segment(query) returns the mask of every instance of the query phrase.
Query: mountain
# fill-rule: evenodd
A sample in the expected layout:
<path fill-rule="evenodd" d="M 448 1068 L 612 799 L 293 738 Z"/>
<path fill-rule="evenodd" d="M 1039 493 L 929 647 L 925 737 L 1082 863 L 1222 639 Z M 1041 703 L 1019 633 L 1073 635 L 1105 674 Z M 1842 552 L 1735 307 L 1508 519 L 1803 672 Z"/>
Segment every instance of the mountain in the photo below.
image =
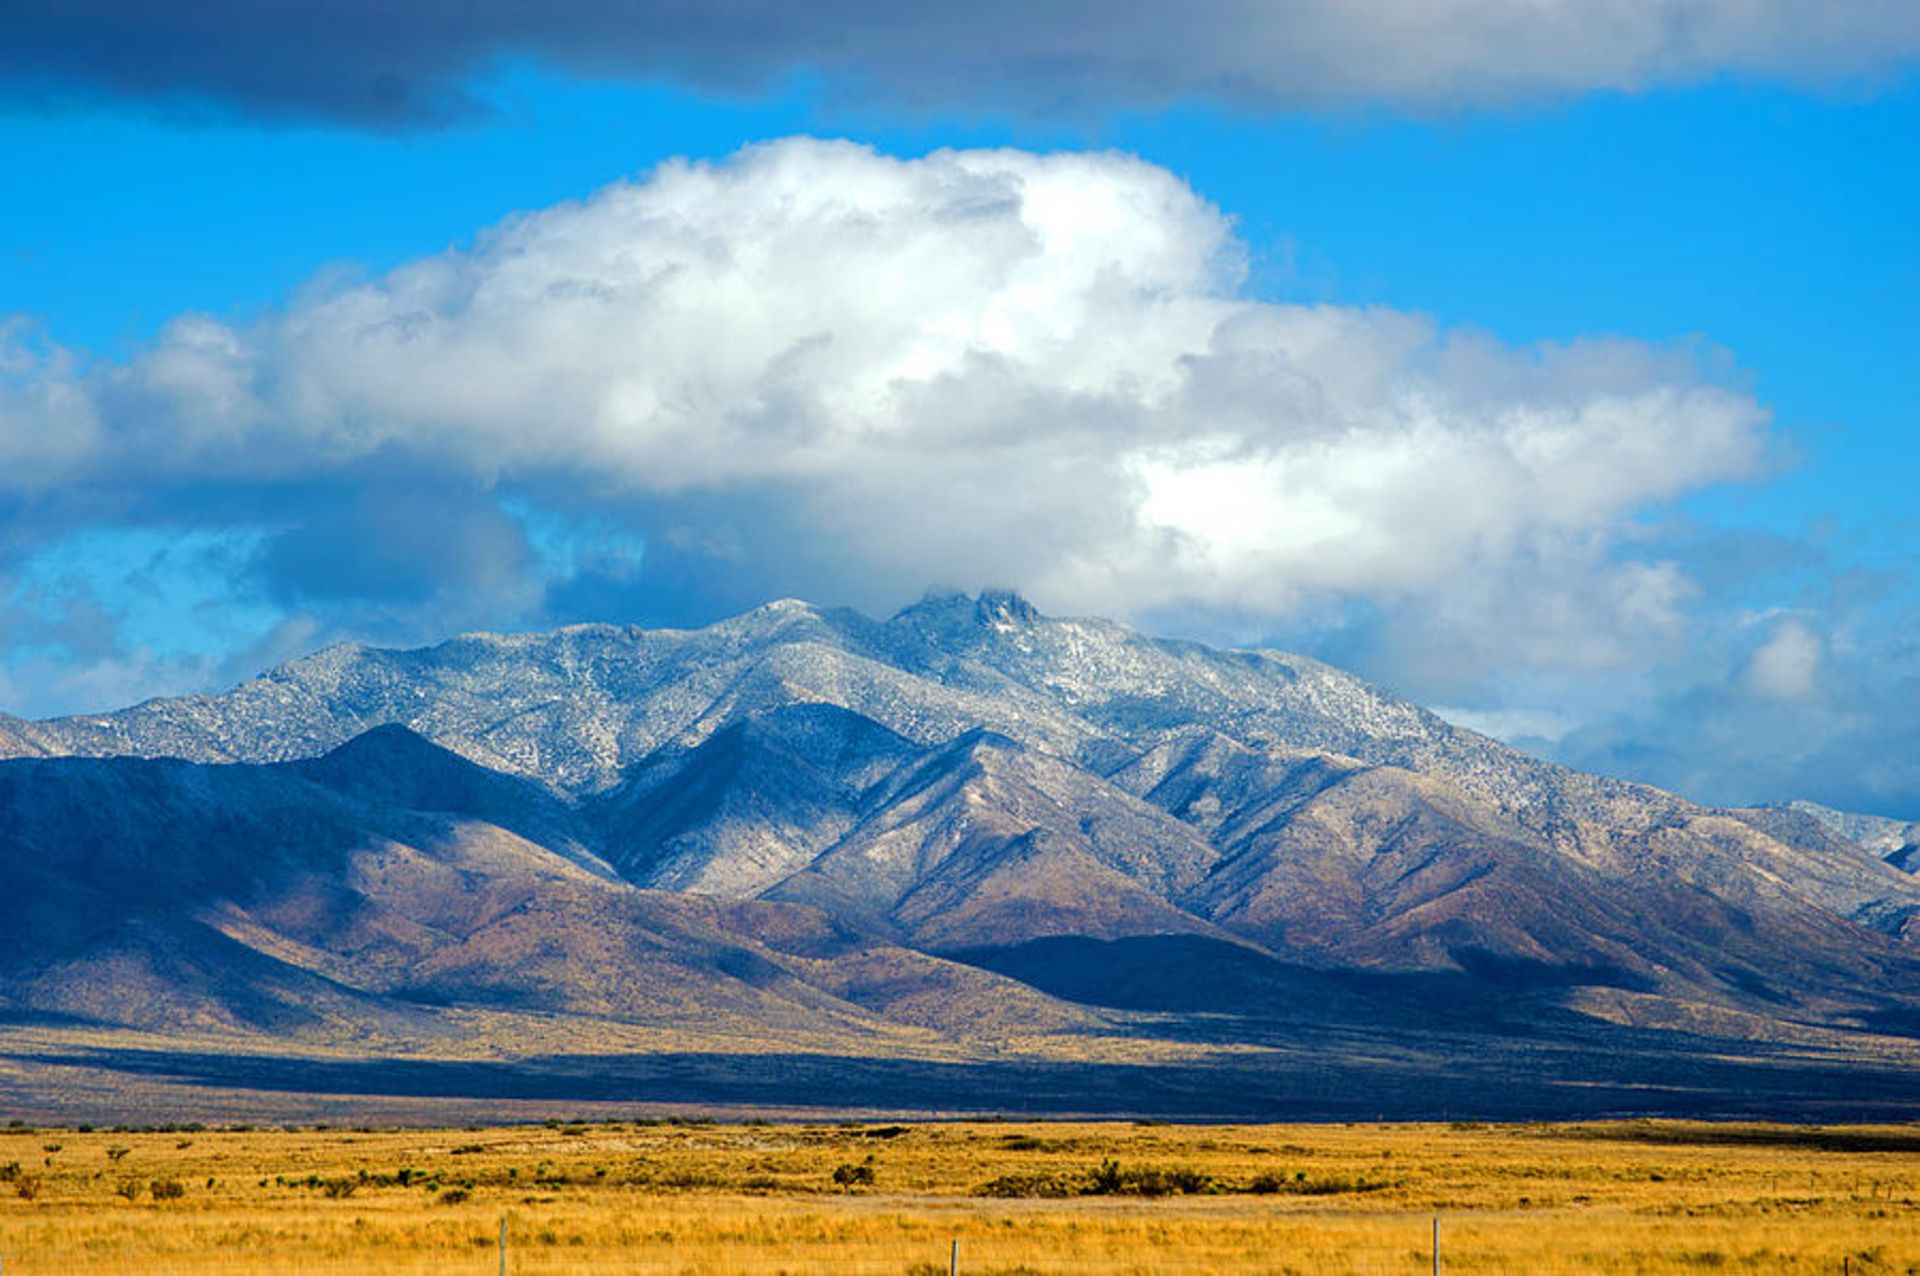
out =
<path fill-rule="evenodd" d="M 138 1032 L 238 1049 L 572 1057 L 591 1047 L 646 1057 L 697 1044 L 710 1062 L 785 1046 L 835 1058 L 992 1061 L 1204 1058 L 1283 1071 L 1309 1040 L 1419 1056 L 1442 1077 L 1466 1058 L 1529 1060 L 1486 1093 L 1565 1097 L 1532 1074 L 1543 1051 L 1562 1050 L 1567 1084 L 1592 1084 L 1629 1039 L 1648 1069 L 1746 1051 L 1813 1050 L 1861 1095 L 1859 1069 L 1909 1066 L 1920 1046 L 1920 885 L 1882 829 L 1800 807 L 1728 812 L 1529 758 L 1318 661 L 1150 638 L 1106 621 L 1049 619 L 1014 594 L 933 597 L 885 621 L 785 600 L 693 632 L 582 625 L 542 635 L 471 635 L 415 652 L 340 646 L 282 666 L 227 692 L 48 722 L 0 722 L 0 1009 L 36 1031 Z M 1115 1093 L 1154 1093 L 1159 1072 Z"/>
<path fill-rule="evenodd" d="M 17 1010 L 151 1030 L 226 1029 L 330 1045 L 447 1039 L 480 1030 L 508 1032 L 515 1014 L 570 1017 L 586 1024 L 693 1024 L 706 1034 L 860 1040 L 901 1034 L 844 994 L 878 947 L 803 909 L 778 924 L 697 896 L 635 889 L 570 832 L 573 814 L 528 781 L 485 771 L 400 728 L 378 728 L 313 761 L 266 765 L 206 765 L 167 760 L 38 760 L 0 765 L 0 819 L 8 852 L 0 864 L 0 989 Z M 956 970 L 937 977 L 983 987 L 1005 983 Z M 1061 1006 L 1057 1022 L 1078 1026 L 1087 1017 Z"/>
<path fill-rule="evenodd" d="M 1771 820 L 1779 829 L 1797 828 L 1803 836 L 1810 823 L 1909 873 L 1920 872 L 1920 821 L 1903 821 L 1880 816 L 1842 811 L 1805 800 L 1794 800 L 1777 806 L 1765 808 L 1760 821 Z"/>
<path fill-rule="evenodd" d="M 728 724 L 790 703 L 830 703 L 860 714 L 920 744 L 941 742 L 982 727 L 1100 770 L 1131 754 L 1130 740 L 1198 724 L 1251 743 L 1272 742 L 1419 769 L 1444 768 L 1457 780 L 1506 801 L 1539 802 L 1565 782 L 1567 774 L 1499 745 L 1318 662 L 1272 652 L 1227 652 L 1148 638 L 1106 621 L 1044 619 L 1015 596 L 933 598 L 884 622 L 786 599 L 694 632 L 582 625 L 539 635 L 469 635 L 417 652 L 339 646 L 279 667 L 225 694 L 155 701 L 116 713 L 10 725 L 3 737 L 14 755 L 172 756 L 201 761 L 278 761 L 319 754 L 377 725 L 401 724 L 484 766 L 536 778 L 571 794 L 602 790 L 618 783 L 624 770 L 665 744 L 694 745 Z"/>

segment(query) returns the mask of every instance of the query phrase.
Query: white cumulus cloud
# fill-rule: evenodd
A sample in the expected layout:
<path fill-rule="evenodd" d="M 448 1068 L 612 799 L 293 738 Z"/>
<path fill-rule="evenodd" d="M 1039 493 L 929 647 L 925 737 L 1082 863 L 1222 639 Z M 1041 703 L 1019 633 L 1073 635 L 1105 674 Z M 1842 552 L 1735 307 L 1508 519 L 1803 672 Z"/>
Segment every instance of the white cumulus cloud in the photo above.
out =
<path fill-rule="evenodd" d="M 640 179 L 493 227 L 473 244 L 361 281 L 321 283 L 246 326 L 186 315 L 127 361 L 93 364 L 11 333 L 0 361 L 0 489 L 22 496 L 101 483 L 152 493 L 352 475 L 431 473 L 476 485 L 537 481 L 643 509 L 724 500 L 724 526 L 675 526 L 686 543 L 727 543 L 731 559 L 793 551 L 836 566 L 827 591 L 871 603 L 860 582 L 1021 585 L 1050 607 L 1124 615 L 1185 605 L 1278 616 L 1313 598 L 1452 596 L 1469 576 L 1483 599 L 1479 620 L 1533 636 L 1542 660 L 1577 646 L 1576 664 L 1604 663 L 1619 629 L 1665 630 L 1687 589 L 1672 565 L 1612 556 L 1617 530 L 1645 505 L 1753 472 L 1766 441 L 1766 412 L 1746 394 L 1713 381 L 1692 354 L 1607 338 L 1519 349 L 1394 309 L 1276 304 L 1242 294 L 1242 250 L 1229 220 L 1170 172 L 1122 154 L 948 151 L 902 160 L 850 144 L 799 139 L 754 146 L 719 164 L 673 162 Z M 1615 601 L 1572 612 L 1575 597 Z"/>

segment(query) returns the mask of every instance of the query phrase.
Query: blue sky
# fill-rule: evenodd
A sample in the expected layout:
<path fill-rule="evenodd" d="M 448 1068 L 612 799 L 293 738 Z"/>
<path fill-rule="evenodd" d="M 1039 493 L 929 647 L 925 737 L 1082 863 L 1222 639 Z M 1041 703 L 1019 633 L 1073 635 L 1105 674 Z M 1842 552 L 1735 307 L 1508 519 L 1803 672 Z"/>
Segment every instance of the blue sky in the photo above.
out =
<path fill-rule="evenodd" d="M 694 623 L 781 592 L 884 610 L 933 585 L 1013 585 L 1062 610 L 1105 610 L 1162 631 L 1312 650 L 1542 752 L 1731 803 L 1800 796 L 1920 817 L 1913 478 L 1920 455 L 1920 93 L 1913 27 L 1736 39 L 1722 56 L 1702 36 L 1687 63 L 1591 35 L 1591 64 L 1556 54 L 1513 88 L 1470 60 L 1433 68 L 1415 37 L 1251 31 L 1295 51 L 1261 81 L 1209 43 L 1172 47 L 1153 80 L 1028 18 L 1006 18 L 1003 40 L 1038 52 L 1006 73 L 908 43 L 815 42 L 778 24 L 737 34 L 655 32 L 626 62 L 590 62 L 568 30 L 510 32 L 466 55 L 430 31 L 365 38 L 408 64 L 420 102 L 456 93 L 478 108 L 380 115 L 313 67 L 287 67 L 285 95 L 168 49 L 121 51 L 47 21 L 38 63 L 1 66 L 0 315 L 13 315 L 0 349 L 0 507 L 0 711 L 39 716 L 218 686 L 328 640 L 426 642 L 463 627 L 521 628 L 589 618 Z M 729 470 L 691 448 L 570 438 L 530 455 L 489 434 L 546 431 L 538 397 L 517 427 L 406 386 L 364 402 L 342 346 L 302 347 L 361 288 L 387 308 L 408 291 L 386 277 L 440 259 L 473 291 L 535 259 L 591 244 L 622 270 L 659 247 L 598 191 L 620 181 L 656 222 L 679 197 L 650 174 L 678 156 L 722 166 L 698 216 L 744 226 L 728 253 L 790 244 L 760 204 L 792 168 L 863 191 L 892 182 L 877 222 L 922 243 L 953 173 L 874 168 L 947 148 L 1137 156 L 1136 170 L 1051 165 L 1046 179 L 1087 202 L 1154 200 L 1147 227 L 1241 263 L 1225 285 L 1141 265 L 1134 297 L 1175 293 L 1196 314 L 1378 328 L 1330 368 L 1289 372 L 1332 386 L 1365 365 L 1394 393 L 1341 400 L 1306 422 L 1278 385 L 1235 379 L 1224 413 L 1258 420 L 1224 443 L 1206 419 L 1039 362 L 1038 346 L 995 350 L 1022 370 L 1037 452 L 970 449 L 980 473 L 929 479 L 941 456 L 854 449 Z M 1059 521 L 1033 513 L 1056 489 L 1019 486 L 1026 521 L 1003 553 L 949 529 L 992 516 L 996 469 L 1074 468 L 1072 415 L 1092 396 L 1128 427 L 1132 461 L 1106 478 L 1142 502 L 1106 541 L 1057 530 L 1128 497 L 1064 493 Z M 244 423 L 210 423 L 208 366 L 181 359 L 211 346 L 239 348 L 250 402 Z M 1230 535 L 1185 505 L 1202 494 L 1292 509 L 1341 484 L 1303 543 L 1300 521 L 1248 515 Z M 579 362 L 610 387 L 576 411 L 598 412 L 674 356 L 642 343 Z M 1398 442 L 1416 435 L 1459 464 L 1450 489 L 1385 489 Z M 728 162 L 741 147 L 799 135 L 853 140 L 877 161 L 793 149 L 778 163 Z M 1530 465 L 1563 419 L 1605 481 Z M 1150 341 L 1128 331 L 1075 324 L 1080 342 L 1136 341 L 1145 360 L 1203 330 L 1184 318 Z M 849 294 L 880 288 L 885 261 L 835 232 Z M 881 494 L 906 489 L 952 517 L 901 532 Z M 352 412 L 308 421 L 287 388 L 323 378 Z M 1045 253 L 986 261 L 957 291 L 1049 269 Z M 714 281 L 713 291 L 762 288 L 780 311 L 800 285 L 784 274 Z M 1141 524 L 1187 547 L 1143 567 Z M 508 251 L 488 229 L 525 213 L 538 228 Z M 915 402 L 935 419 L 960 392 L 942 380 Z M 1442 404 L 1441 419 L 1378 423 L 1410 402 Z M 844 351 L 865 349 L 857 332 L 805 315 Z M 1477 521 L 1419 511 L 1455 502 L 1496 511 Z M 1193 206 L 1152 195 L 1162 175 L 1191 189 Z M 1653 432 L 1626 455 L 1618 413 Z M 856 410 L 830 395 L 806 403 L 813 418 Z M 1123 256 L 1161 242 L 1143 235 L 1098 247 Z M 1659 445 L 1680 456 L 1667 474 L 1643 454 Z M 221 8 L 246 43 L 248 5 Z M 1267 460 L 1228 474 L 1221 452 Z M 863 31 L 858 5 L 829 8 Z"/>

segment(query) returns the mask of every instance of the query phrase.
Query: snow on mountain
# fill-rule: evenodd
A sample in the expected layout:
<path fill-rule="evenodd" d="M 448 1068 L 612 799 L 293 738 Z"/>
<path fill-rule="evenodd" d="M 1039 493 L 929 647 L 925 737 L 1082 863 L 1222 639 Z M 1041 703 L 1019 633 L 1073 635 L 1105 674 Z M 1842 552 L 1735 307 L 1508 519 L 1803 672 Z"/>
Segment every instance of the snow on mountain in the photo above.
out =
<path fill-rule="evenodd" d="M 1107 621 L 1046 618 L 1015 594 L 934 596 L 884 621 L 787 600 L 693 631 L 590 625 L 531 635 L 472 634 L 417 651 L 341 646 L 283 665 L 222 694 L 154 701 L 112 714 L 0 725 L 0 823 L 16 892 L 66 903 L 66 926 L 125 924 L 121 896 L 73 896 L 97 845 L 125 872 L 159 854 L 192 866 L 196 841 L 152 838 L 150 827 L 204 827 L 220 853 L 189 873 L 195 916 L 247 917 L 217 933 L 359 997 L 497 1001 L 633 1015 L 651 1003 L 620 992 L 620 963 L 648 952 L 697 1018 L 699 972 L 726 971 L 724 1016 L 890 1032 L 886 1005 L 979 1004 L 988 994 L 946 961 L 1047 943 L 1183 937 L 1182 955 L 1248 952 L 1320 971 L 1450 972 L 1517 995 L 1672 1024 L 1711 1013 L 1862 1028 L 1911 1016 L 1920 961 L 1920 880 L 1846 839 L 1861 830 L 1809 811 L 1716 811 L 1650 788 L 1568 771 L 1461 728 L 1352 675 L 1303 657 L 1154 639 Z M 672 912 L 677 939 L 593 940 L 602 921 L 623 935 Z M 523 905 L 482 925 L 462 891 Z M 313 913 L 286 901 L 303 891 L 361 903 Z M 1071 1013 L 1029 989 L 1031 1020 L 1066 1023 Z M 414 913 L 402 881 L 431 891 L 433 910 Z M 774 933 L 811 936 L 794 952 L 761 942 Z M 371 983 L 348 972 L 375 957 L 389 973 Z M 888 1001 L 883 968 L 914 969 Z M 681 951 L 696 917 L 719 930 Z M 553 927 L 554 960 L 539 958 L 541 926 Z M 45 974 L 14 978 L 29 1002 Z M 268 890 L 249 866 L 277 866 Z"/>

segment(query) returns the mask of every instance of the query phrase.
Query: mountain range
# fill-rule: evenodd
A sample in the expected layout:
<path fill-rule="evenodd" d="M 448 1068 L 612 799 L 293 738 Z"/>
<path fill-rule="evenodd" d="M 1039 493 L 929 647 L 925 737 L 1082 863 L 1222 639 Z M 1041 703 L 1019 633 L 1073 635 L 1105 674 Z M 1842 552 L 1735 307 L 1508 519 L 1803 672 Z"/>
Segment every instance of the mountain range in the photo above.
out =
<path fill-rule="evenodd" d="M 589 625 L 530 635 L 467 635 L 420 651 L 334 646 L 215 695 L 153 701 L 114 713 L 0 725 L 0 1111 L 179 1110 L 197 1093 L 292 1112 L 317 1094 L 441 1098 L 1244 1115 L 1698 1113 L 1913 1115 L 1920 1044 L 1920 827 L 1802 804 L 1729 811 L 1531 758 L 1314 659 L 1151 638 L 1111 622 L 1044 617 L 1017 594 L 936 595 L 886 620 L 784 600 L 696 631 Z"/>

